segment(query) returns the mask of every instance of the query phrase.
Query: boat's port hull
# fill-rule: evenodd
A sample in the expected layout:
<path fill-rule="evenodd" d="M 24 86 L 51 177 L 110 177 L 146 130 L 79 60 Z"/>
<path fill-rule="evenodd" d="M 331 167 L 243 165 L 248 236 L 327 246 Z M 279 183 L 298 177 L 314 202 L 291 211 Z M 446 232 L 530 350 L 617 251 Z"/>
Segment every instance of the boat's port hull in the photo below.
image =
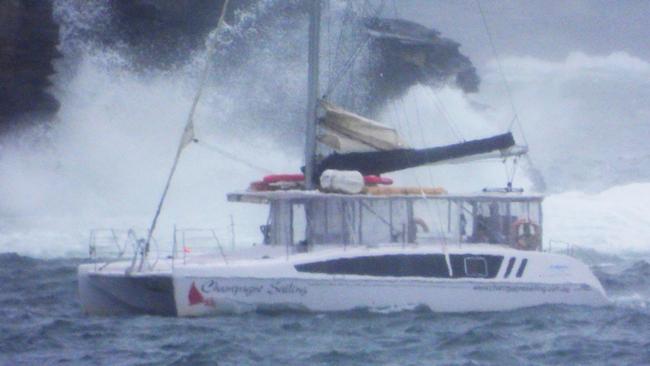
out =
<path fill-rule="evenodd" d="M 144 314 L 174 316 L 178 313 L 175 305 L 172 275 L 144 274 L 131 275 L 110 273 L 80 271 L 78 275 L 80 298 L 83 310 L 86 314 L 99 315 Z"/>

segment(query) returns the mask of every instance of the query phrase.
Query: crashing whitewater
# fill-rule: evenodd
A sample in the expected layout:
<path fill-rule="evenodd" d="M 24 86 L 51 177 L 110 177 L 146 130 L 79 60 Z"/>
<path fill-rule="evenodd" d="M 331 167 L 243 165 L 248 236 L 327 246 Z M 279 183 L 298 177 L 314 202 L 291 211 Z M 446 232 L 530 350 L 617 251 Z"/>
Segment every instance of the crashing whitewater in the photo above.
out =
<path fill-rule="evenodd" d="M 172 71 L 144 74 L 133 71 L 115 51 L 90 49 L 83 52 L 75 67 L 64 66 L 53 89 L 62 105 L 56 122 L 3 137 L 0 143 L 0 251 L 40 257 L 86 256 L 89 229 L 100 227 L 146 228 L 156 205 L 198 82 L 199 56 L 185 67 Z M 528 140 L 533 161 L 546 179 L 548 195 L 544 212 L 546 224 L 545 239 L 616 254 L 650 252 L 650 182 L 650 153 L 643 138 L 650 135 L 649 87 L 650 64 L 623 52 L 599 57 L 576 53 L 556 62 L 529 58 L 507 57 L 501 61 L 523 130 L 514 127 L 516 138 Z M 246 188 L 248 183 L 269 172 L 295 172 L 300 166 L 301 132 L 289 133 L 285 139 L 273 138 L 269 130 L 289 117 L 277 116 L 278 121 L 256 120 L 259 116 L 243 113 L 249 104 L 270 102 L 273 88 L 258 88 L 257 95 L 240 98 L 247 84 L 245 79 L 237 85 L 222 85 L 213 80 L 200 103 L 194 120 L 200 142 L 185 150 L 161 218 L 158 235 L 163 243 L 170 238 L 173 227 L 213 227 L 224 240 L 230 240 L 231 215 L 239 244 L 260 241 L 256 223 L 263 222 L 265 213 L 251 207 L 226 203 L 225 193 Z M 506 131 L 514 114 L 496 64 L 491 62 L 480 71 L 484 81 L 480 94 L 468 96 L 450 86 L 437 90 L 416 86 L 405 97 L 386 106 L 380 120 L 398 128 L 415 147 L 449 143 Z M 450 192 L 476 191 L 486 186 L 504 186 L 506 177 L 500 161 L 459 166 L 423 168 L 391 175 L 400 182 L 445 186 Z M 258 82 L 273 72 L 272 81 L 287 79 L 285 86 L 293 89 L 294 104 L 300 104 L 303 85 L 291 69 L 281 74 L 270 59 L 263 70 L 247 70 Z M 525 166 L 521 168 L 515 185 L 533 189 Z M 250 164 L 243 164 L 217 152 L 209 146 L 225 150 Z"/>

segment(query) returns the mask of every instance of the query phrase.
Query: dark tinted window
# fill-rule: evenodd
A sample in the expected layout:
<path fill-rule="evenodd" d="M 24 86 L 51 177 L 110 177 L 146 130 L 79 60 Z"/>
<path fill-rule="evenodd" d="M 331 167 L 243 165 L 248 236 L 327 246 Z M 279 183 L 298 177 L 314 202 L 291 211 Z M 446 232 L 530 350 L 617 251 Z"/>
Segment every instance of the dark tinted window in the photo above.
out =
<path fill-rule="evenodd" d="M 498 274 L 504 256 L 488 255 L 462 254 L 452 255 L 449 255 L 454 278 L 469 277 L 473 277 L 494 278 Z"/>
<path fill-rule="evenodd" d="M 471 277 L 487 277 L 488 273 L 487 268 L 487 263 L 484 257 L 465 257 L 465 272 L 466 276 Z"/>
<path fill-rule="evenodd" d="M 523 274 L 527 264 L 527 260 L 528 259 L 524 258 L 521 263 L 517 272 L 516 277 L 521 278 Z"/>
<path fill-rule="evenodd" d="M 421 255 L 398 255 L 368 256 L 352 258 L 343 258 L 319 262 L 296 265 L 295 268 L 300 272 L 335 274 L 366 275 L 371 276 L 404 277 L 427 277 L 448 278 L 449 276 L 444 255 L 440 254 L 425 254 Z"/>

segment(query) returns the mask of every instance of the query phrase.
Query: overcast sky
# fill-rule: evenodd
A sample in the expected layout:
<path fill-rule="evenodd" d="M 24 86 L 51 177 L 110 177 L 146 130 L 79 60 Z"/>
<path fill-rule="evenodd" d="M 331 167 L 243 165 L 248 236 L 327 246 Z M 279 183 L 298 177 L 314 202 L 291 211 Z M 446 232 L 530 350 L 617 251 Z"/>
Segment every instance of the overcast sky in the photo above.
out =
<path fill-rule="evenodd" d="M 623 51 L 650 62 L 650 1 L 634 0 L 613 1 L 595 0 L 481 0 L 481 5 L 500 56 L 531 56 L 548 60 L 564 59 L 571 51 L 579 51 L 592 55 L 606 55 L 616 51 Z M 394 16 L 396 7 L 399 16 L 439 30 L 444 36 L 454 39 L 462 44 L 461 50 L 479 66 L 492 58 L 492 54 L 477 5 L 475 0 L 389 0 L 385 9 L 385 16 Z"/>

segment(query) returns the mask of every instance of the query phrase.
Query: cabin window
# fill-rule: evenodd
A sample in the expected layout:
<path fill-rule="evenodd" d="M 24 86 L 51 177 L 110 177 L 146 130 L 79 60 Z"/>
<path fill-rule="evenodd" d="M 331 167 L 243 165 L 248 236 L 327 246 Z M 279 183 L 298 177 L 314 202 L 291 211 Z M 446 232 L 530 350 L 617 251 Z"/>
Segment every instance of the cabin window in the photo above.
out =
<path fill-rule="evenodd" d="M 484 200 L 478 201 L 466 200 L 458 203 L 460 209 L 458 213 L 458 236 L 461 242 L 475 243 L 503 244 L 517 247 L 521 249 L 536 250 L 540 248 L 542 240 L 541 223 L 542 215 L 540 201 L 512 201 Z"/>
<path fill-rule="evenodd" d="M 356 228 L 359 236 L 359 242 L 366 244 L 378 244 L 385 243 L 406 242 L 410 241 L 408 233 L 408 209 L 405 201 L 382 200 L 359 200 L 359 221 L 360 225 Z"/>
<path fill-rule="evenodd" d="M 479 243 L 507 245 L 527 250 L 539 250 L 542 242 L 542 219 L 541 202 L 537 200 L 516 200 L 479 196 L 448 199 L 416 199 L 397 197 L 360 197 L 330 196 L 325 199 L 318 197 L 306 200 L 271 201 L 271 212 L 267 225 L 261 227 L 265 243 L 291 245 L 309 240 L 309 245 L 331 244 L 340 245 L 381 245 L 393 243 Z"/>
<path fill-rule="evenodd" d="M 300 264 L 295 266 L 296 270 L 300 272 L 317 273 L 341 275 L 357 275 L 391 277 L 417 277 L 440 278 L 449 278 L 449 274 L 444 254 L 428 254 L 414 255 L 397 255 L 369 256 L 350 258 L 342 258 L 310 263 Z"/>
<path fill-rule="evenodd" d="M 474 278 L 478 277 L 483 278 L 495 278 L 498 273 L 503 261 L 503 256 L 491 255 L 463 254 L 451 254 L 449 257 L 454 278 L 458 278 L 469 277 Z"/>
<path fill-rule="evenodd" d="M 290 202 L 284 201 L 276 201 L 271 203 L 271 211 L 268 223 L 262 230 L 266 240 L 271 244 L 285 244 L 293 242 L 292 213 L 292 206 Z"/>
<path fill-rule="evenodd" d="M 481 257 L 464 257 L 465 271 L 465 275 L 468 277 L 483 277 L 483 278 L 488 276 L 487 265 L 485 258 Z"/>
<path fill-rule="evenodd" d="M 542 210 L 539 202 L 518 202 L 511 205 L 510 211 L 514 221 L 511 222 L 508 240 L 508 244 L 521 249 L 530 250 L 540 250 L 542 243 Z"/>
<path fill-rule="evenodd" d="M 349 205 L 341 199 L 332 199 L 323 200 L 313 200 L 308 203 L 307 208 L 308 215 L 310 218 L 309 226 L 310 234 L 307 236 L 311 239 L 311 244 L 322 244 L 345 243 L 355 239 L 350 236 L 353 234 L 347 218 L 351 217 L 348 211 L 350 210 Z"/>
<path fill-rule="evenodd" d="M 450 200 L 441 200 L 418 200 L 414 201 L 413 206 L 412 222 L 410 228 L 417 243 L 425 244 L 430 243 L 438 243 L 445 244 L 451 242 L 457 241 L 460 230 L 460 226 L 461 214 L 459 204 Z"/>
<path fill-rule="evenodd" d="M 306 244 L 306 229 L 307 225 L 306 220 L 305 204 L 294 204 L 293 206 L 291 218 L 292 219 L 293 239 L 293 244 Z"/>
<path fill-rule="evenodd" d="M 470 203 L 471 207 L 472 226 L 471 235 L 467 237 L 468 242 L 498 244 L 504 244 L 508 242 L 509 230 L 510 225 L 517 219 L 510 215 L 509 210 L 510 202 L 488 201 L 483 202 L 474 202 Z"/>
<path fill-rule="evenodd" d="M 362 244 L 375 245 L 399 242 L 407 242 L 412 239 L 408 234 L 409 211 L 407 201 L 401 200 L 356 199 L 358 200 L 330 198 L 326 200 L 312 200 L 306 205 L 309 218 L 310 244 Z"/>

